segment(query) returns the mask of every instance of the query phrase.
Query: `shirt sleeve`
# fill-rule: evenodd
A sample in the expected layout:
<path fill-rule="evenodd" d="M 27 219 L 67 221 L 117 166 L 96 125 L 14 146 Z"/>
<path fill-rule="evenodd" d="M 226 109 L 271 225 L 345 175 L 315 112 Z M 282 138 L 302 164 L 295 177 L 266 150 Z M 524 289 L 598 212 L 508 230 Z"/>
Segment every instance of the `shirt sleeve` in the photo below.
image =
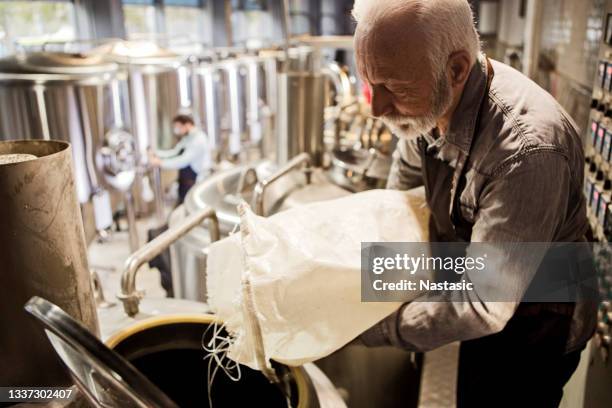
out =
<path fill-rule="evenodd" d="M 396 149 L 393 154 L 393 160 L 387 184 L 387 189 L 406 190 L 421 186 L 423 183 L 421 169 L 421 159 L 417 144 L 417 138 L 412 139 L 400 138 L 397 145 Z"/>
<path fill-rule="evenodd" d="M 195 140 L 185 146 L 182 153 L 176 156 L 168 158 L 161 159 L 161 168 L 169 170 L 178 170 L 186 167 L 192 164 L 195 160 L 199 158 L 201 159 L 203 154 L 202 148 L 203 144 L 196 140 Z"/>
<path fill-rule="evenodd" d="M 173 157 L 179 155 L 182 146 L 180 141 L 176 146 L 171 149 L 163 150 L 158 150 L 154 153 L 161 159 L 164 159 Z"/>
<path fill-rule="evenodd" d="M 398 311 L 362 334 L 362 341 L 368 346 L 391 345 L 418 351 L 427 351 L 455 341 L 461 341 L 485 336 L 501 331 L 513 315 L 527 289 L 545 254 L 545 248 L 541 251 L 527 251 L 521 242 L 553 242 L 566 213 L 569 199 L 571 173 L 565 157 L 555 152 L 539 152 L 530 154 L 510 164 L 486 184 L 480 196 L 479 206 L 472 232 L 471 242 L 500 243 L 494 247 L 502 250 L 495 255 L 495 282 L 488 281 L 487 299 L 483 299 L 473 291 L 460 292 L 460 301 L 449 302 L 445 301 L 434 302 L 416 301 L 404 304 Z M 478 281 L 478 270 L 467 276 L 467 280 Z M 495 296 L 494 291 L 498 291 L 498 297 L 504 301 L 486 301 Z M 471 244 L 467 250 L 469 255 L 474 250 Z M 475 284 L 475 288 L 484 286 Z"/>

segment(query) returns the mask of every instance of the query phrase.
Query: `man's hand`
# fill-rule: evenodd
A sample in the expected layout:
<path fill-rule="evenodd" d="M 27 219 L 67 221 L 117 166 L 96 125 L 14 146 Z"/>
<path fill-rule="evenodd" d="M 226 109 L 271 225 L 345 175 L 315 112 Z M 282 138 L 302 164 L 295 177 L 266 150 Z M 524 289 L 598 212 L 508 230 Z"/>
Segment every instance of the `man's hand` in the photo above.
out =
<path fill-rule="evenodd" d="M 162 163 L 161 159 L 154 154 L 153 152 L 149 151 L 149 155 L 148 153 L 149 158 L 149 162 L 151 166 L 156 167 L 160 167 Z"/>

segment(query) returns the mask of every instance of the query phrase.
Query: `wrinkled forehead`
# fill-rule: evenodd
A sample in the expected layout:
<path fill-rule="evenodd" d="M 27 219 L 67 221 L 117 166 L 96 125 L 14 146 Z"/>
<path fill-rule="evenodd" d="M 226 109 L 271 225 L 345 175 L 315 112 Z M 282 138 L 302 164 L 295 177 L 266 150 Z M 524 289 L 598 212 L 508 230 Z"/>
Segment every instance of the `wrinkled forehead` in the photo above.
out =
<path fill-rule="evenodd" d="M 355 36 L 356 61 L 360 76 L 364 77 L 371 81 L 375 81 L 385 76 L 391 76 L 397 79 L 413 78 L 420 75 L 424 72 L 430 71 L 430 63 L 426 46 L 427 42 L 426 29 L 416 17 L 408 14 L 401 14 L 397 13 L 378 18 L 373 24 L 358 24 Z"/>

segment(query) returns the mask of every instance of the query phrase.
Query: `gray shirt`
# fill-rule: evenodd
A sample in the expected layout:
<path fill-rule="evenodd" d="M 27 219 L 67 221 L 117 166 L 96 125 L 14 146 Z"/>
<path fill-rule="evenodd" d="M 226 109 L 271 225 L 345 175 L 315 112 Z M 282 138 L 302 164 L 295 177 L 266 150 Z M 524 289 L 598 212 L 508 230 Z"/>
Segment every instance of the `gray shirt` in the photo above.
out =
<path fill-rule="evenodd" d="M 436 147 L 439 157 L 449 162 L 455 170 L 450 194 L 453 198 L 461 172 L 465 178 L 465 185 L 456 198 L 461 217 L 473 224 L 471 242 L 515 243 L 520 242 L 572 242 L 580 240 L 588 229 L 585 199 L 582 192 L 584 165 L 583 146 L 575 124 L 554 98 L 521 73 L 499 62 L 491 61 L 494 75 L 487 93 L 487 72 L 485 59 L 482 55 L 472 70 L 447 132 L 441 139 L 429 140 L 429 148 Z M 500 284 L 515 289 L 516 297 L 510 302 L 473 302 L 467 297 L 464 302 L 413 302 L 405 304 L 396 312 L 364 333 L 360 338 L 368 345 L 393 345 L 414 350 L 427 351 L 451 342 L 473 339 L 501 331 L 513 315 L 539 264 L 539 259 L 526 260 L 509 254 L 500 273 Z M 395 152 L 388 188 L 406 190 L 423 184 L 419 151 L 415 140 L 401 139 Z M 578 301 L 574 312 L 572 328 L 566 350 L 570 351 L 582 346 L 592 334 L 595 323 L 593 303 L 583 304 Z"/>
<path fill-rule="evenodd" d="M 212 164 L 210 149 L 207 136 L 201 129 L 194 128 L 177 143 L 175 147 L 169 150 L 160 150 L 155 153 L 161 158 L 161 168 L 169 170 L 179 170 L 189 166 L 198 176 L 205 175 L 210 171 Z"/>

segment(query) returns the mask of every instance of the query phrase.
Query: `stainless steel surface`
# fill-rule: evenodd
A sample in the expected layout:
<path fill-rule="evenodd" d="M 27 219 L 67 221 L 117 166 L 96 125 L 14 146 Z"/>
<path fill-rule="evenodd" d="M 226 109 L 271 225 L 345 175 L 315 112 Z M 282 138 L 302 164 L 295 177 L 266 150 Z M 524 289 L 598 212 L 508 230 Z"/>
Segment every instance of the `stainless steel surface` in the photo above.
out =
<path fill-rule="evenodd" d="M 419 368 L 412 366 L 411 353 L 391 348 L 369 349 L 361 347 L 346 347 L 316 363 L 348 399 L 347 407 L 393 407 L 416 406 L 419 381 Z M 278 169 L 269 163 L 261 163 L 251 168 L 246 166 L 214 175 L 209 179 L 195 186 L 189 194 L 184 207 L 179 207 L 173 214 L 176 220 L 171 218 L 170 225 L 181 220 L 187 213 L 203 206 L 213 206 L 218 213 L 222 234 L 228 234 L 240 220 L 235 207 L 242 200 L 249 202 L 253 198 L 248 188 L 242 189 L 243 193 L 239 194 L 241 182 L 246 174 L 256 173 L 259 180 L 267 178 Z M 348 190 L 341 188 L 329 180 L 329 174 L 320 168 L 313 170 L 311 184 L 306 185 L 304 175 L 297 171 L 290 171 L 270 185 L 265 193 L 264 214 L 271 214 L 306 203 L 330 199 L 350 194 Z M 206 300 L 206 260 L 208 241 L 205 228 L 196 228 L 173 245 L 173 271 L 176 290 L 175 295 L 191 299 Z"/>
<path fill-rule="evenodd" d="M 87 260 L 83 229 L 73 176 L 71 148 L 67 142 L 31 140 L 27 141 L 0 141 L 0 154 L 28 154 L 38 156 L 36 160 L 0 165 L 0 200 L 2 207 L 0 214 L 0 271 L 0 325 L 5 331 L 5 335 L 0 336 L 0 359 L 5 369 L 0 370 L 0 384 L 19 386 L 64 386 L 70 383 L 42 332 L 23 312 L 23 305 L 34 295 L 43 296 L 59 305 L 71 315 L 82 322 L 95 334 L 99 331 Z"/>
<path fill-rule="evenodd" d="M 311 157 L 313 166 L 321 166 L 324 151 L 323 136 L 324 100 L 324 78 L 320 73 L 304 71 L 300 72 L 292 72 L 280 74 L 279 119 L 279 131 L 281 136 L 278 141 L 277 161 L 281 164 L 285 163 L 298 154 L 304 152 L 309 153 Z"/>
<path fill-rule="evenodd" d="M 378 152 L 373 148 L 369 150 L 347 148 L 349 149 L 334 149 L 331 153 L 332 158 L 331 160 L 330 179 L 337 184 L 342 186 L 354 192 L 358 192 L 373 189 L 386 187 L 387 180 L 391 165 L 391 157 L 382 154 Z"/>
<path fill-rule="evenodd" d="M 137 229 L 136 222 L 136 212 L 134 202 L 133 195 L 131 191 L 126 191 L 123 195 L 123 199 L 124 201 L 127 221 L 128 225 L 129 243 L 130 252 L 136 252 L 140 246 L 140 242 Z"/>
<path fill-rule="evenodd" d="M 235 57 L 219 61 L 206 61 L 195 66 L 192 71 L 193 97 L 194 110 L 197 118 L 211 139 L 211 144 L 217 151 L 221 159 L 239 157 L 244 162 L 254 157 L 261 158 L 262 140 L 275 131 L 274 123 L 276 100 L 276 60 L 271 57 L 262 57 L 251 55 L 239 55 Z"/>
<path fill-rule="evenodd" d="M 424 354 L 420 387 L 419 404 L 419 408 L 438 407 L 456 407 L 456 400 L 460 346 L 460 342 L 454 342 L 430 351 Z"/>
<path fill-rule="evenodd" d="M 100 278 L 98 274 L 95 270 L 92 270 L 91 273 L 92 286 L 94 297 L 95 302 L 98 308 L 105 308 L 112 307 L 115 303 L 107 301 L 105 297 L 102 285 Z"/>
<path fill-rule="evenodd" d="M 173 132 L 172 120 L 178 113 L 191 111 L 191 100 L 188 65 L 185 58 L 148 41 L 115 41 L 101 46 L 91 51 L 89 55 L 94 55 L 117 64 L 120 70 L 128 79 L 128 85 L 123 96 L 128 100 L 130 115 L 124 124 L 134 136 L 136 145 L 138 170 L 135 179 L 133 195 L 137 214 L 146 214 L 153 212 L 160 224 L 165 221 L 162 215 L 159 201 L 163 194 L 161 187 L 154 182 L 150 185 L 146 185 L 155 176 L 150 174 L 147 149 L 170 149 L 175 143 Z M 145 190 L 153 190 L 153 201 L 146 198 Z"/>
<path fill-rule="evenodd" d="M 132 317 L 126 315 L 120 305 L 116 304 L 106 308 L 98 308 L 101 333 L 101 339 L 108 344 L 108 341 L 119 336 L 124 337 L 126 333 L 132 333 L 138 326 L 149 322 L 163 320 L 170 322 L 179 319 L 187 320 L 191 317 L 198 318 L 210 313 L 207 305 L 203 303 L 171 298 L 158 299 L 145 297 L 141 302 L 139 313 Z M 324 373 L 313 364 L 305 364 L 303 369 L 313 387 L 314 392 L 320 408 L 345 408 L 346 406 L 332 383 Z M 181 336 L 175 335 L 169 342 L 176 343 L 181 341 Z"/>
<path fill-rule="evenodd" d="M 208 396 L 206 372 L 208 361 L 202 358 L 205 353 L 202 347 L 203 342 L 211 341 L 212 333 L 208 328 L 216 321 L 214 315 L 189 313 L 185 315 L 174 315 L 160 316 L 140 321 L 108 338 L 106 344 L 133 364 L 139 370 L 154 381 L 158 387 L 181 406 L 206 406 Z M 245 402 L 244 397 L 236 393 L 245 393 L 256 406 L 276 407 L 275 406 L 302 408 L 319 407 L 317 391 L 303 367 L 289 367 L 277 365 L 284 372 L 291 383 L 293 392 L 290 398 L 290 406 L 274 385 L 269 384 L 263 377 L 261 373 L 242 366 L 240 381 L 230 381 L 222 372 L 215 376 L 211 395 L 214 406 L 235 406 L 237 401 Z M 180 384 L 171 377 L 180 371 L 181 377 Z M 218 363 L 213 360 L 213 365 Z"/>
<path fill-rule="evenodd" d="M 87 202 L 96 190 L 103 187 L 99 182 L 92 156 L 97 147 L 101 145 L 105 133 L 115 128 L 117 123 L 125 119 L 117 117 L 126 114 L 112 94 L 112 84 L 123 80 L 115 64 L 107 63 L 96 57 L 53 53 L 35 53 L 0 60 L 0 140 L 23 139 L 47 139 L 71 141 L 73 151 L 75 176 L 78 198 L 81 203 Z"/>
<path fill-rule="evenodd" d="M 194 67 L 192 71 L 192 85 L 193 93 L 194 113 L 200 125 L 209 138 L 210 146 L 218 152 L 222 151 L 224 147 L 224 136 L 230 122 L 228 117 L 229 107 L 229 99 L 228 94 L 225 90 L 228 85 L 227 77 L 224 72 L 220 71 L 215 63 L 203 63 Z"/>
<path fill-rule="evenodd" d="M 310 168 L 311 160 L 309 153 L 301 153 L 288 162 L 274 173 L 265 179 L 256 184 L 253 194 L 253 204 L 256 214 L 263 216 L 265 215 L 264 210 L 264 198 L 266 190 L 270 187 L 270 185 L 289 173 L 296 170 L 301 167 L 305 167 L 306 185 L 310 184 L 311 178 L 309 173 L 313 170 Z"/>
<path fill-rule="evenodd" d="M 334 99 L 333 102 L 339 106 L 342 107 L 355 103 L 356 99 L 354 87 L 348 74 L 340 66 L 337 62 L 331 62 L 322 68 L 321 72 L 328 78 L 333 86 Z"/>
<path fill-rule="evenodd" d="M 343 397 L 348 407 L 353 408 L 406 408 L 417 407 L 420 378 L 420 370 L 418 364 L 413 364 L 412 353 L 397 348 L 387 347 L 368 348 L 363 346 L 349 345 L 320 360 L 315 363 L 331 381 Z M 436 407 L 450 407 L 445 405 L 433 406 Z"/>
<path fill-rule="evenodd" d="M 221 235 L 225 236 L 235 229 L 240 220 L 236 207 L 241 201 L 252 202 L 253 196 L 253 188 L 240 189 L 240 183 L 253 185 L 259 180 L 266 179 L 276 171 L 277 167 L 268 162 L 263 162 L 256 165 L 239 167 L 214 175 L 205 181 L 193 187 L 187 196 L 184 206 L 178 207 L 171 215 L 169 222 L 171 228 L 181 222 L 187 215 L 207 206 L 214 208 L 219 220 Z M 206 275 L 206 259 L 210 242 L 207 230 L 202 227 L 197 227 L 176 242 L 171 248 L 172 270 L 175 296 L 180 298 L 203 301 L 207 300 Z M 299 171 L 289 172 L 266 188 L 264 204 L 264 214 L 271 214 L 306 203 L 341 197 L 350 194 L 347 190 L 330 183 L 327 174 L 320 169 L 313 169 L 311 176 L 311 183 L 307 185 L 304 175 Z M 252 179 L 250 183 L 245 183 L 245 173 Z"/>
<path fill-rule="evenodd" d="M 133 316 L 128 316 L 125 312 L 122 303 L 116 303 L 107 308 L 99 308 L 97 309 L 100 326 L 100 338 L 105 342 L 112 336 L 127 330 L 140 322 L 153 318 L 157 318 L 180 315 L 201 315 L 210 313 L 210 310 L 205 303 L 197 302 L 181 299 L 144 297 L 139 304 L 139 312 Z"/>
<path fill-rule="evenodd" d="M 209 208 L 204 208 L 185 219 L 181 224 L 166 231 L 144 246 L 134 253 L 126 260 L 125 267 L 121 280 L 122 293 L 117 297 L 123 302 L 125 311 L 130 316 L 135 316 L 138 312 L 138 304 L 143 295 L 135 288 L 136 275 L 139 269 L 144 263 L 149 261 L 169 247 L 173 243 L 208 218 L 209 222 L 208 229 L 210 233 L 211 243 L 219 239 L 219 228 L 217 218 L 213 209 Z"/>
<path fill-rule="evenodd" d="M 105 62 L 101 57 L 78 54 L 50 53 L 33 53 L 0 59 L 0 140 L 23 139 L 65 140 L 71 142 L 72 148 L 74 174 L 78 199 L 81 204 L 91 203 L 96 206 L 96 218 L 84 220 L 89 230 L 97 230 L 100 234 L 110 227 L 111 217 L 99 215 L 112 213 L 111 201 L 94 197 L 108 197 L 105 191 L 111 187 L 102 176 L 102 172 L 96 168 L 96 157 L 98 149 L 103 145 L 107 134 L 119 129 L 130 116 L 117 90 L 126 85 L 125 77 L 119 72 L 116 64 Z"/>

